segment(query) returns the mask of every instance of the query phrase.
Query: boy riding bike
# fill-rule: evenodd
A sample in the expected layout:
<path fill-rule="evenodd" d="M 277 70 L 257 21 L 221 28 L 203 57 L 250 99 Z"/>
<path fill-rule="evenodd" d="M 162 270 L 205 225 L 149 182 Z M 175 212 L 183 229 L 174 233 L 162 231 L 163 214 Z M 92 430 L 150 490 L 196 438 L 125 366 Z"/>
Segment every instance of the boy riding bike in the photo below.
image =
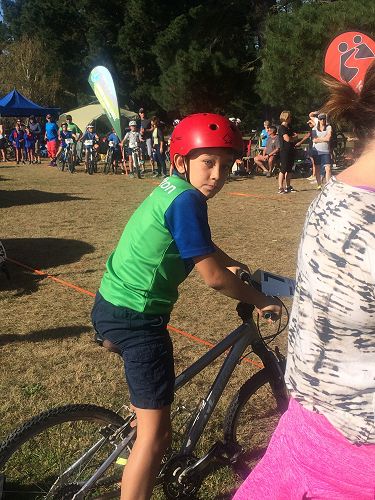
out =
<path fill-rule="evenodd" d="M 137 437 L 123 474 L 121 500 L 145 500 L 150 498 L 163 455 L 171 440 L 170 406 L 174 396 L 174 373 L 173 350 L 167 327 L 171 311 L 178 296 L 178 286 L 195 266 L 207 285 L 236 300 L 255 305 L 262 316 L 268 310 L 278 317 L 281 311 L 277 301 L 246 285 L 235 273 L 241 269 L 247 270 L 247 266 L 231 258 L 213 243 L 207 216 L 207 200 L 215 196 L 222 188 L 235 158 L 242 154 L 242 138 L 238 128 L 226 118 L 219 115 L 202 113 L 188 116 L 176 126 L 171 139 L 171 159 L 174 169 L 173 175 L 160 184 L 132 215 L 115 250 L 109 257 L 92 313 L 93 325 L 101 336 L 113 343 L 120 349 L 124 361 L 131 402 L 137 418 Z"/>

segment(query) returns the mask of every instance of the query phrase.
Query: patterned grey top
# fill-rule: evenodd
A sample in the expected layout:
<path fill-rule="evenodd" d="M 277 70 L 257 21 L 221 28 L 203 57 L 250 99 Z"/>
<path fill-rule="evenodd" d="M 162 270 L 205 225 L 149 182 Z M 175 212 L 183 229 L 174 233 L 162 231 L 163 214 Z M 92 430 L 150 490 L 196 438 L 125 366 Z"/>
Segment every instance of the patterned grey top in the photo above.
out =
<path fill-rule="evenodd" d="M 375 273 L 375 192 L 350 186 L 332 178 L 320 195 L 312 203 L 308 211 L 298 254 L 297 283 L 290 322 L 286 381 L 292 396 L 305 407 L 323 414 L 347 439 L 354 443 L 375 443 L 375 304 L 374 295 Z"/>

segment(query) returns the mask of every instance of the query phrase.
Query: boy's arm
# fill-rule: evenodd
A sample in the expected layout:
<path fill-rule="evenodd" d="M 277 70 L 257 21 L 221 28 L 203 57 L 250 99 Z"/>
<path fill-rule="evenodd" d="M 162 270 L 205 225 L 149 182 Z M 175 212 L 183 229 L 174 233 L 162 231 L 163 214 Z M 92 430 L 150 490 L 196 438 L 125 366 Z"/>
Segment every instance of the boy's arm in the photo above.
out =
<path fill-rule="evenodd" d="M 214 244 L 216 251 L 215 253 L 217 258 L 221 265 L 225 267 L 237 267 L 247 271 L 247 272 L 251 272 L 247 265 L 240 262 L 234 259 L 227 254 L 214 243 Z"/>
<path fill-rule="evenodd" d="M 236 275 L 221 264 L 219 257 L 216 252 L 205 256 L 194 258 L 195 266 L 207 285 L 225 295 L 246 303 L 255 305 L 261 315 L 268 311 L 273 312 L 278 318 L 281 313 L 281 307 L 279 301 L 273 297 L 269 297 L 258 291 L 254 288 L 246 284 Z"/>

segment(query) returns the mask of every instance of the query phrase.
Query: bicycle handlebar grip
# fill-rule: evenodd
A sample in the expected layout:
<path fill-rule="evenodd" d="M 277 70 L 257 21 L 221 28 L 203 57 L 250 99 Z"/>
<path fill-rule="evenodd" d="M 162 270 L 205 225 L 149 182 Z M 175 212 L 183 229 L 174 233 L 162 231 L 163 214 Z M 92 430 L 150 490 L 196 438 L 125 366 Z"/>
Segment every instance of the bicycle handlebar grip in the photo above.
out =
<path fill-rule="evenodd" d="M 239 275 L 240 279 L 245 282 L 249 284 L 250 285 L 252 284 L 252 280 L 250 275 L 249 273 L 245 271 L 241 271 Z"/>

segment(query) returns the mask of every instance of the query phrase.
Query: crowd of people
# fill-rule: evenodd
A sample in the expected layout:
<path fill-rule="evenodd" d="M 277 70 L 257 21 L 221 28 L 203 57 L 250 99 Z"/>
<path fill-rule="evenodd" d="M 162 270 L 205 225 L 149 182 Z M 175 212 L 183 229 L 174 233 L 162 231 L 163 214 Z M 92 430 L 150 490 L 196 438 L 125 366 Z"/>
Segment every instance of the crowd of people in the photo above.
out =
<path fill-rule="evenodd" d="M 169 156 L 169 141 L 165 137 L 165 128 L 157 116 L 146 118 L 144 107 L 140 108 L 137 119 L 131 120 L 123 138 L 119 137 L 114 129 L 101 138 L 94 130 L 94 123 L 89 123 L 84 132 L 75 124 L 71 115 L 66 115 L 65 120 L 60 126 L 48 113 L 44 127 L 33 115 L 29 117 L 25 124 L 18 118 L 7 139 L 13 147 L 16 163 L 41 163 L 41 156 L 48 156 L 50 160 L 49 166 L 57 166 L 58 161 L 67 145 L 66 139 L 72 139 L 72 146 L 75 164 L 83 163 L 87 172 L 87 142 L 91 141 L 96 155 L 105 155 L 110 147 L 112 151 L 112 172 L 126 174 L 134 178 L 133 152 L 137 151 L 142 175 L 146 172 L 146 162 L 148 162 L 153 176 L 160 177 L 172 174 L 172 169 L 167 167 Z M 296 192 L 290 182 L 295 161 L 296 148 L 300 147 L 305 141 L 309 142 L 305 156 L 311 165 L 310 181 L 316 183 L 318 190 L 332 176 L 332 143 L 333 133 L 326 114 L 316 111 L 310 112 L 308 123 L 310 131 L 301 138 L 293 129 L 291 111 L 283 111 L 280 115 L 280 121 L 278 125 L 265 120 L 255 151 L 250 139 L 247 154 L 251 159 L 251 165 L 247 164 L 247 173 L 259 172 L 267 177 L 278 176 L 278 194 L 286 194 Z M 3 161 L 7 161 L 6 153 L 7 143 L 2 125 L 0 125 L 0 154 Z M 228 119 L 237 127 L 241 127 L 241 120 L 237 118 Z M 239 170 L 242 161 L 238 160 L 231 171 Z M 180 120 L 174 120 L 173 127 L 178 124 Z"/>
<path fill-rule="evenodd" d="M 127 130 L 123 138 L 119 137 L 113 128 L 108 134 L 101 137 L 95 132 L 93 123 L 88 123 L 84 132 L 74 123 L 71 115 L 65 115 L 65 121 L 59 125 L 51 114 L 46 115 L 46 122 L 43 126 L 34 116 L 30 116 L 25 123 L 19 118 L 7 137 L 0 123 L 0 149 L 2 161 L 8 161 L 7 154 L 8 143 L 13 147 L 16 164 L 36 163 L 40 164 L 42 155 L 49 158 L 51 167 L 56 167 L 61 156 L 68 143 L 73 142 L 72 146 L 75 164 L 82 163 L 84 156 L 85 171 L 87 171 L 87 155 L 85 155 L 88 143 L 92 146 L 97 155 L 106 153 L 109 146 L 113 149 L 113 172 L 118 172 L 134 176 L 133 161 L 133 153 L 135 149 L 139 150 L 140 162 L 144 173 L 147 159 L 150 163 L 152 175 L 156 177 L 167 176 L 167 170 L 166 157 L 168 145 L 164 135 L 164 129 L 157 115 L 150 119 L 146 118 L 145 111 L 142 107 L 138 114 L 138 118 L 129 122 Z"/>
<path fill-rule="evenodd" d="M 326 113 L 318 111 L 310 112 L 308 123 L 310 130 L 301 139 L 292 126 L 292 116 L 290 111 L 283 111 L 280 115 L 280 123 L 277 127 L 266 120 L 259 137 L 258 152 L 254 158 L 254 165 L 267 177 L 271 177 L 278 166 L 278 194 L 286 194 L 296 191 L 290 183 L 296 156 L 296 149 L 308 140 L 307 152 L 303 154 L 311 164 L 311 176 L 307 179 L 317 184 L 317 189 L 321 189 L 323 184 L 328 182 L 332 176 L 333 154 L 333 132 L 332 127 L 328 122 Z"/>

